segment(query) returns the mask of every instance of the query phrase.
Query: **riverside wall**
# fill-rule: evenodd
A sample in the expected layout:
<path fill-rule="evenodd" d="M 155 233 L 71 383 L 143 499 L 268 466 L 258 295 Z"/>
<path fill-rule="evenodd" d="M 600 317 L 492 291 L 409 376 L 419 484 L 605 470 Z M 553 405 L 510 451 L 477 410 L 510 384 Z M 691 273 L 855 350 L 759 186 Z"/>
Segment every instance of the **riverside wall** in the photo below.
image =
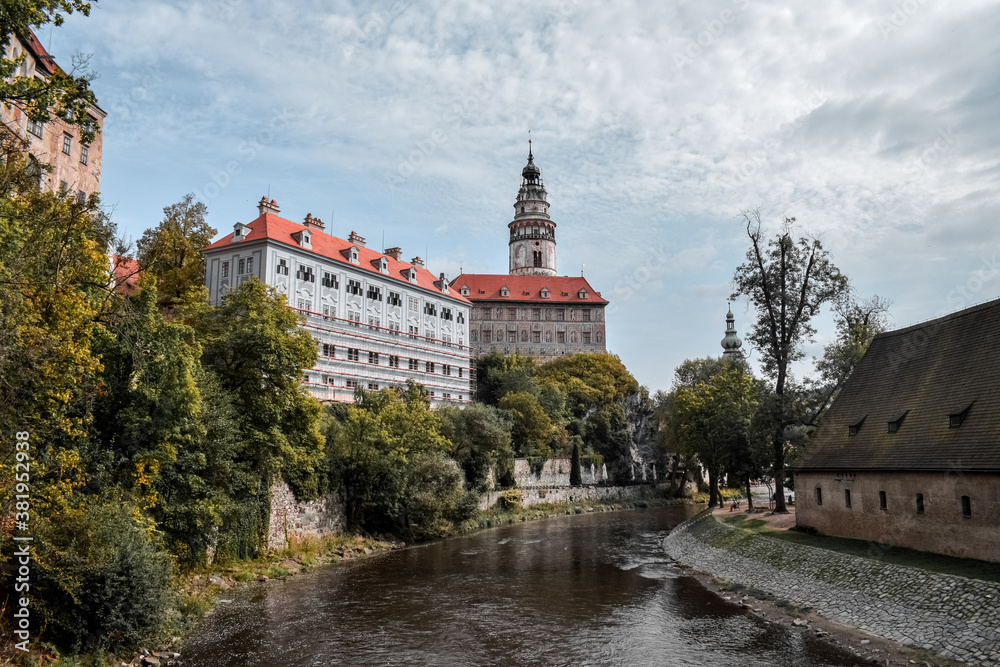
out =
<path fill-rule="evenodd" d="M 717 522 L 709 510 L 679 525 L 664 540 L 666 555 L 681 563 L 725 580 L 762 590 L 801 606 L 810 606 L 824 616 L 841 623 L 904 644 L 925 648 L 944 656 L 979 665 L 1000 665 L 1000 584 L 911 568 L 779 540 Z"/>
<path fill-rule="evenodd" d="M 337 494 L 333 493 L 312 501 L 297 502 L 288 484 L 277 478 L 270 488 L 270 512 L 267 547 L 271 549 L 284 549 L 288 544 L 301 541 L 306 536 L 320 537 L 340 533 L 344 530 L 346 523 L 344 506 Z"/>
<path fill-rule="evenodd" d="M 584 501 L 599 501 L 621 502 L 632 501 L 653 496 L 655 492 L 653 487 L 649 485 L 635 486 L 581 486 L 577 487 L 565 486 L 536 487 L 517 488 L 523 493 L 522 506 L 529 506 L 545 503 L 554 503 Z M 479 504 L 479 509 L 486 510 L 493 506 L 496 502 L 503 490 L 494 490 L 484 494 L 481 498 Z"/>

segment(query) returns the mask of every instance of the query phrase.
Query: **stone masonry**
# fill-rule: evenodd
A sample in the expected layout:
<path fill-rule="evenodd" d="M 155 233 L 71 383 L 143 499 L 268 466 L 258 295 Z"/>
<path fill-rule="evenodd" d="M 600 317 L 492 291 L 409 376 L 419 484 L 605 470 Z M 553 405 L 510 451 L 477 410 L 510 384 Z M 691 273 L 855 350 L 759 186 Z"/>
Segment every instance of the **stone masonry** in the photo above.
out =
<path fill-rule="evenodd" d="M 341 533 L 345 527 L 346 519 L 343 505 L 336 493 L 311 501 L 305 502 L 297 502 L 291 490 L 284 481 L 277 479 L 272 485 L 270 491 L 270 515 L 267 545 L 269 549 L 284 549 L 288 544 L 301 541 L 306 536 L 319 537 Z"/>
<path fill-rule="evenodd" d="M 979 665 L 1000 665 L 1000 584 L 925 571 L 790 543 L 722 524 L 707 511 L 676 527 L 663 543 L 668 557 L 725 580 L 760 589 L 801 606 L 810 606 L 827 618 L 900 643 L 926 648 L 944 656 Z"/>
<path fill-rule="evenodd" d="M 586 486 L 574 487 L 566 486 L 535 487 L 519 488 L 523 493 L 522 506 L 531 506 L 536 504 L 570 502 L 586 500 L 598 500 L 616 502 L 623 502 L 652 497 L 655 493 L 650 485 L 634 486 Z M 494 505 L 502 492 L 500 489 L 485 493 L 480 499 L 479 508 L 484 511 Z"/>

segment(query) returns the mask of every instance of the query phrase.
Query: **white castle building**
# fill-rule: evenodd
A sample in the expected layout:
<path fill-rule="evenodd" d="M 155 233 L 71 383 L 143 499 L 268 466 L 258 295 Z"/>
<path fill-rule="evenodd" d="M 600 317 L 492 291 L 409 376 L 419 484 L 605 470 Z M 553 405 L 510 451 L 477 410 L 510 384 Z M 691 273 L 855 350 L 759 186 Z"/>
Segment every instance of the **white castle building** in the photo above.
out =
<path fill-rule="evenodd" d="M 288 305 L 305 318 L 301 325 L 315 338 L 320 359 L 304 380 L 312 394 L 322 401 L 351 401 L 357 387 L 371 390 L 404 385 L 409 378 L 428 389 L 433 404 L 471 401 L 471 351 L 468 344 L 469 301 L 450 287 L 443 274 L 436 279 L 416 256 L 409 262 L 401 261 L 401 248 L 391 248 L 381 252 L 365 248 L 365 239 L 352 231 L 346 241 L 325 233 L 322 221 L 308 214 L 302 224 L 279 217 L 277 203 L 264 197 L 258 203 L 258 217 L 248 224 L 236 223 L 233 232 L 205 248 L 207 284 L 212 305 L 219 305 L 227 291 L 254 276 L 288 296 Z"/>

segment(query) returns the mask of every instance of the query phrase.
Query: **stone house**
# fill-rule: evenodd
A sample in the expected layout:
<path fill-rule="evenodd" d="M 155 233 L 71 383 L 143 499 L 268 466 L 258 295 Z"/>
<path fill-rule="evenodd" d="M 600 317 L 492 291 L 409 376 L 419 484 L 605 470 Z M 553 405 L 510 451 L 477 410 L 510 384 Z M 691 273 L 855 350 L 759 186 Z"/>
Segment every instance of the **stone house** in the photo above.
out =
<path fill-rule="evenodd" d="M 106 112 L 95 105 L 89 109 L 90 123 L 99 130 L 93 141 L 88 144 L 82 143 L 79 128 L 69 124 L 54 115 L 46 122 L 33 122 L 28 120 L 23 105 L 16 103 L 0 104 L 0 120 L 8 131 L 27 141 L 29 158 L 42 164 L 48 164 L 52 170 L 44 175 L 39 170 L 39 185 L 41 190 L 54 192 L 67 191 L 81 199 L 100 191 L 102 148 L 102 130 Z M 5 58 L 14 59 L 23 55 L 24 59 L 14 76 L 48 78 L 60 70 L 59 66 L 38 40 L 34 33 L 30 32 L 27 38 L 14 34 L 5 49 Z"/>
<path fill-rule="evenodd" d="M 1000 361 L 994 338 L 1000 330 L 1000 301 L 993 301 L 914 326 L 877 335 L 828 412 L 802 460 L 794 466 L 797 524 L 828 534 L 982 560 L 1000 561 Z"/>

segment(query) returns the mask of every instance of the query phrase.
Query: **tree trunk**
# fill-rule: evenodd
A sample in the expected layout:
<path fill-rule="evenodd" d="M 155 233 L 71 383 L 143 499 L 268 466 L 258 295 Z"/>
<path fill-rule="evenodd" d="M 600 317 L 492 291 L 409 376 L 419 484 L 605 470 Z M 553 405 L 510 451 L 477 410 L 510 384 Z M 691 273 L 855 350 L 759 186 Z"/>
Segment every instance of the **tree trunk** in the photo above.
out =
<path fill-rule="evenodd" d="M 752 513 L 753 507 L 751 480 L 751 476 L 748 472 L 746 479 L 747 503 L 747 511 Z"/>
<path fill-rule="evenodd" d="M 783 479 L 784 471 L 783 450 L 784 444 L 783 440 L 784 434 L 784 430 L 783 426 L 779 424 L 776 428 L 774 442 L 774 467 L 773 465 L 775 513 L 787 513 L 787 509 L 784 494 Z"/>
<path fill-rule="evenodd" d="M 677 491 L 676 477 L 679 459 L 678 455 L 673 455 L 671 458 L 671 465 L 669 475 L 669 486 L 667 495 L 674 498 Z M 681 491 L 683 491 L 683 486 L 681 486 Z"/>
<path fill-rule="evenodd" d="M 709 492 L 710 496 L 709 507 L 711 508 L 721 505 L 721 497 L 718 490 L 718 484 L 717 473 L 714 468 L 709 467 L 708 471 L 709 477 Z"/>

